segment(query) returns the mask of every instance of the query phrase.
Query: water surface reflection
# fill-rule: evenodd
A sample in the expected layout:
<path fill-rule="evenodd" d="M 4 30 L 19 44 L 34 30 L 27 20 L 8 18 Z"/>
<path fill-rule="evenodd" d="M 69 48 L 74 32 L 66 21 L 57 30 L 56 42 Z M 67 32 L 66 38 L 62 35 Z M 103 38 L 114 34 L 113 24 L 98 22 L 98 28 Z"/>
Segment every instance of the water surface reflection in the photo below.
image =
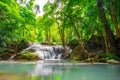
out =
<path fill-rule="evenodd" d="M 0 62 L 0 80 L 120 80 L 120 75 L 119 77 L 120 71 L 120 64 L 81 64 L 83 65 L 79 64 L 77 65 L 69 63 L 65 63 L 61 61 L 56 61 L 52 60 L 54 61 L 39 61 L 35 63 L 31 64 L 31 63 L 26 64 L 24 63 L 14 63 L 4 62 Z M 11 78 L 11 76 L 13 77 L 15 78 Z M 4 79 L 7 78 L 9 79 Z"/>

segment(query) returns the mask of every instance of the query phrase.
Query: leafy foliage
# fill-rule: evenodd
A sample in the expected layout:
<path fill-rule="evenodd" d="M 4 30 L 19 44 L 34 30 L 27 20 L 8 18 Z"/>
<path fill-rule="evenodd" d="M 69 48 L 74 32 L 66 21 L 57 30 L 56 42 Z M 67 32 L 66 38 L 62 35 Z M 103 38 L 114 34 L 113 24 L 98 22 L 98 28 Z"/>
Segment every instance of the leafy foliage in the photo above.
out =
<path fill-rule="evenodd" d="M 38 13 L 40 8 L 38 5 L 34 5 L 34 0 L 29 0 L 28 2 L 25 0 L 20 0 L 20 2 L 17 0 L 0 0 L 0 54 L 4 52 L 8 52 L 8 48 L 9 49 L 11 49 L 10 45 L 19 44 L 23 40 L 27 42 L 37 42 L 49 44 L 61 44 L 66 45 L 70 43 L 71 41 L 75 41 L 73 43 L 77 44 L 79 41 L 82 45 L 82 43 L 90 40 L 90 39 L 93 35 L 102 37 L 103 36 L 104 36 L 106 40 L 105 31 L 103 26 L 105 24 L 100 21 L 99 13 L 99 10 L 97 6 L 98 1 L 102 1 L 103 6 L 102 7 L 105 13 L 105 16 L 108 22 L 110 29 L 115 36 L 120 34 L 119 33 L 119 25 L 120 20 L 119 9 L 119 0 L 54 0 L 52 3 L 50 0 L 45 4 L 43 8 L 44 12 L 44 15 L 40 16 L 36 16 L 33 11 L 35 11 L 32 9 L 36 9 L 36 13 Z M 114 15 L 111 15 L 111 10 L 113 11 Z M 117 44 L 118 49 L 120 45 Z M 114 17 L 116 21 L 113 19 Z M 8 47 L 8 43 L 9 44 L 9 48 Z M 116 27 L 117 24 L 117 29 Z"/>

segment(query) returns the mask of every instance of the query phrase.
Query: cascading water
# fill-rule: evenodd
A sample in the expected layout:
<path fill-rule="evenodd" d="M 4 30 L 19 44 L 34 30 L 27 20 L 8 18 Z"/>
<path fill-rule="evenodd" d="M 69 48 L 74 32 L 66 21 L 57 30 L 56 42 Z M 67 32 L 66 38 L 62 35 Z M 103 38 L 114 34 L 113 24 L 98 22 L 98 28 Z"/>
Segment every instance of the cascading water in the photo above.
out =
<path fill-rule="evenodd" d="M 62 45 L 56 45 L 58 46 L 52 45 L 45 45 L 34 43 L 32 44 L 27 48 L 23 51 L 27 51 L 26 50 L 32 51 L 36 53 L 37 53 L 41 60 L 42 59 L 61 59 L 63 54 L 64 54 L 64 49 Z M 68 52 L 69 55 L 71 53 L 71 49 L 67 46 L 65 47 Z"/>

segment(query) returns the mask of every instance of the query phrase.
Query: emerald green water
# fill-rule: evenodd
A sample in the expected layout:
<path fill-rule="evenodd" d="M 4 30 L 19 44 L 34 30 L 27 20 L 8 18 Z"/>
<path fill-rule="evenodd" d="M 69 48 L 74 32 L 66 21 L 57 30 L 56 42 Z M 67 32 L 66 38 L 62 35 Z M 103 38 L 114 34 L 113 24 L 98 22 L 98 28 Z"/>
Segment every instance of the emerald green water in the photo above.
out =
<path fill-rule="evenodd" d="M 34 64 L 30 63 L 26 64 L 27 63 L 18 63 L 4 62 L 0 62 L 0 80 L 120 80 L 120 65 L 118 64 L 80 64 L 76 65 L 69 63 L 66 64 L 57 62 L 58 63 L 49 63 L 39 62 Z"/>

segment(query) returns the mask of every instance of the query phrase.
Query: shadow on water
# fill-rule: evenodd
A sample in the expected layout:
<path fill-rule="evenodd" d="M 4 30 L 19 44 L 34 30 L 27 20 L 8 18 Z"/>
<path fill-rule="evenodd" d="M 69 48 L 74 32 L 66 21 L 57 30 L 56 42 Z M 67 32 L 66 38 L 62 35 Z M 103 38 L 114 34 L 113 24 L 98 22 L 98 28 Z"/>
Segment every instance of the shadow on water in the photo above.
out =
<path fill-rule="evenodd" d="M 120 78 L 119 73 L 120 75 L 120 66 L 119 64 L 115 65 L 117 64 L 78 64 L 80 63 L 75 64 L 66 62 L 63 61 L 65 60 L 46 60 L 44 61 L 40 61 L 33 63 L 15 62 L 0 62 L 0 80 L 119 80 Z"/>

